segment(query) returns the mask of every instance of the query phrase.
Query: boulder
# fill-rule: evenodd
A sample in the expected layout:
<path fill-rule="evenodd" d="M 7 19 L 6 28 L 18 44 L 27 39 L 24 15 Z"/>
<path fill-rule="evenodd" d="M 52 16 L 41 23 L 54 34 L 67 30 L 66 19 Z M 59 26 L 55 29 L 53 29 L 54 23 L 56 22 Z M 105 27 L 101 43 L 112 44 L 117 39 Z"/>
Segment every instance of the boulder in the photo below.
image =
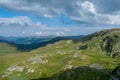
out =
<path fill-rule="evenodd" d="M 102 69 L 104 67 L 100 64 L 98 63 L 94 63 L 89 66 L 89 67 L 97 69 Z"/>

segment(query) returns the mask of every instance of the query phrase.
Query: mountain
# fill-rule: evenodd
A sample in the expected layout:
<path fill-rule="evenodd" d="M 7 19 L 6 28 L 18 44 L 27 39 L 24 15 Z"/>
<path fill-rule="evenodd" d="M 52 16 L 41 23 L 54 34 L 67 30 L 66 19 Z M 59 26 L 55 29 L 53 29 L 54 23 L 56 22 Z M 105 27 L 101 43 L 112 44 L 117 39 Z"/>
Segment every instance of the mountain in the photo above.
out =
<path fill-rule="evenodd" d="M 0 42 L 11 42 L 17 45 L 18 50 L 22 51 L 26 51 L 36 49 L 40 47 L 44 46 L 48 44 L 51 44 L 61 40 L 70 40 L 68 39 L 76 40 L 82 38 L 80 37 L 84 37 L 81 35 L 79 36 L 69 36 L 61 37 L 49 36 L 45 36 L 37 37 L 39 36 L 26 37 L 22 38 L 18 37 L 5 37 L 1 38 Z"/>
<path fill-rule="evenodd" d="M 76 42 L 81 42 L 82 40 L 83 44 L 81 45 L 79 45 L 79 49 L 82 49 L 82 47 L 85 47 L 89 49 L 94 51 L 95 49 L 97 52 L 97 54 L 99 50 L 99 53 L 106 54 L 112 57 L 115 57 L 120 56 L 120 47 L 119 49 L 120 45 L 120 34 L 119 36 L 120 32 L 120 29 L 119 28 L 117 29 L 113 29 L 105 30 L 92 34 L 87 36 L 75 41 Z"/>
<path fill-rule="evenodd" d="M 73 39 L 71 40 L 80 39 L 82 36 L 83 38 L 83 35 L 75 36 L 63 36 L 65 37 L 61 36 L 50 35 L 48 36 L 37 36 L 23 37 L 11 37 L 13 36 L 9 37 L 6 37 L 0 36 L 0 41 L 15 42 L 13 43 L 20 44 L 27 44 L 38 43 L 48 41 L 55 38 L 68 39 Z"/>
<path fill-rule="evenodd" d="M 51 38 L 53 39 L 47 38 L 43 39 L 43 40 L 40 38 L 36 39 L 36 37 L 34 41 L 34 37 L 32 40 L 29 40 L 21 44 L 18 44 L 20 50 L 31 50 L 36 49 L 40 47 L 46 46 L 48 44 L 52 44 L 61 40 L 76 40 L 82 38 L 80 37 L 84 37 L 81 35 L 79 36 L 71 36 L 59 37 Z M 25 44 L 28 43 L 30 44 Z"/>
<path fill-rule="evenodd" d="M 6 37 L 0 36 L 0 40 L 3 40 L 9 42 L 13 42 L 17 44 L 30 44 L 35 43 L 42 42 L 55 38 L 57 36 L 51 36 L 53 35 L 49 36 L 37 36 L 23 37 L 16 37 L 12 36 L 10 37 Z"/>
<path fill-rule="evenodd" d="M 11 54 L 4 55 L 0 55 L 0 79 L 3 80 L 116 80 L 116 76 L 117 78 L 117 80 L 119 80 L 119 72 L 120 58 L 119 54 L 120 54 L 119 50 L 120 46 L 120 29 L 107 29 L 109 30 L 105 30 L 91 34 L 79 39 L 75 40 L 58 39 L 54 38 L 56 40 L 61 40 L 54 43 L 48 44 L 45 46 L 35 49 L 31 51 Z M 111 78 L 115 77 L 114 78 L 114 79 Z"/>

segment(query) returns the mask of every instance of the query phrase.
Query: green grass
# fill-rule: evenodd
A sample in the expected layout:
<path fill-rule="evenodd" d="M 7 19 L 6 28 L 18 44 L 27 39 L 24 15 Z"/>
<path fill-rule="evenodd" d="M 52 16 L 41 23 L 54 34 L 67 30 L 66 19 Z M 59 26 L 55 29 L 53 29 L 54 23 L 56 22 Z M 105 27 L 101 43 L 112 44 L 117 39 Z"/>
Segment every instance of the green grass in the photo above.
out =
<path fill-rule="evenodd" d="M 20 51 L 18 51 L 16 46 L 9 43 L 0 43 L 0 55 L 11 54 L 19 52 Z"/>
<path fill-rule="evenodd" d="M 68 64 L 68 61 L 72 61 L 71 65 L 75 66 L 73 67 L 75 68 L 81 66 L 89 66 L 90 64 L 97 63 L 101 63 L 104 67 L 104 69 L 112 68 L 112 69 L 116 67 L 119 62 L 120 59 L 118 58 L 116 58 L 114 59 L 106 55 L 100 54 L 98 53 L 97 55 L 96 51 L 93 51 L 88 49 L 80 51 L 77 57 L 75 58 L 71 57 L 79 50 L 75 50 L 75 48 L 77 44 L 74 44 L 72 41 L 71 43 L 66 45 L 67 41 L 61 41 L 61 43 L 59 42 L 61 44 L 52 44 L 45 47 L 40 48 L 32 51 L 31 52 L 23 53 L 18 53 L 13 55 L 9 54 L 0 56 L 0 61 L 2 61 L 0 66 L 0 70 L 1 74 L 5 74 L 4 73 L 9 66 L 17 64 L 21 65 L 26 67 L 24 71 L 20 73 L 17 73 L 15 72 L 8 77 L 8 79 L 18 78 L 22 79 L 22 77 L 12 77 L 13 76 L 18 75 L 16 74 L 21 74 L 21 76 L 26 79 L 31 79 L 38 78 L 47 77 L 54 76 L 52 75 L 62 72 L 60 71 L 64 71 L 64 66 Z M 41 59 L 46 60 L 48 60 L 48 63 L 44 64 L 41 63 L 37 64 L 32 64 L 28 62 L 27 62 L 29 58 L 36 56 L 36 55 L 39 56 L 45 55 L 46 54 L 47 55 L 51 54 L 53 56 L 48 56 Z M 31 67 L 37 70 L 36 71 L 35 73 L 26 74 L 28 69 L 27 70 L 27 66 L 29 68 Z M 62 55 L 56 53 L 59 51 L 61 52 L 59 53 L 65 53 L 63 52 L 67 53 Z M 83 60 L 80 58 L 84 56 L 86 56 L 86 59 Z M 87 73 L 83 76 L 89 75 L 91 73 Z M 56 48 L 60 46 L 62 48 Z M 108 63 L 106 64 L 102 64 L 102 62 L 104 63 Z M 102 75 L 101 73 L 99 74 L 98 72 L 98 75 Z M 83 75 L 81 74 L 80 74 L 81 76 Z M 97 76 L 97 74 L 94 75 Z M 88 78 L 84 79 L 87 80 L 87 79 Z M 92 77 L 91 75 L 90 77 Z M 83 78 L 82 76 L 81 78 Z"/>
<path fill-rule="evenodd" d="M 103 66 L 103 70 L 112 69 L 113 69 L 119 65 L 120 65 L 120 57 L 116 58 L 111 58 L 113 57 L 108 56 L 106 51 L 101 49 L 100 44 L 104 45 L 106 43 L 102 40 L 108 35 L 112 37 L 117 34 L 115 33 L 117 32 L 112 32 L 112 33 L 101 36 L 95 37 L 91 40 L 89 40 L 82 42 L 74 43 L 74 42 L 70 40 L 64 41 L 60 41 L 53 44 L 50 44 L 44 47 L 33 50 L 29 52 L 16 52 L 16 48 L 14 47 L 8 47 L 8 45 L 4 44 L 1 45 L 5 45 L 3 49 L 3 47 L 0 47 L 0 55 L 1 53 L 0 58 L 0 79 L 7 80 L 22 80 L 33 79 L 44 78 L 48 78 L 48 80 L 53 76 L 53 78 L 55 74 L 58 74 L 59 76 L 59 80 L 70 80 L 72 79 L 77 80 L 95 80 L 91 78 L 97 77 L 101 77 L 100 78 L 99 80 L 108 80 L 108 77 L 104 75 L 102 71 L 96 71 L 98 72 L 90 71 L 81 73 L 77 71 L 76 70 L 72 76 L 71 74 L 71 79 L 69 79 L 67 77 L 65 74 L 66 74 L 66 70 L 70 70 L 68 69 L 64 69 L 66 65 L 73 65 L 72 69 L 82 66 L 89 66 L 94 63 L 97 63 Z M 11 66 L 16 65 L 16 64 L 25 68 L 24 69 L 22 72 L 13 71 L 11 75 L 10 73 L 7 77 L 3 79 L 1 76 L 2 76 L 8 72 L 10 72 L 6 70 Z M 30 58 L 34 58 L 36 56 L 40 56 L 43 61 L 48 60 L 48 62 L 46 63 L 40 63 L 32 64 L 28 61 Z M 82 45 L 87 44 L 89 48 L 81 50 L 75 49 L 79 46 L 84 46 Z M 31 68 L 35 69 L 35 72 L 33 73 L 27 73 L 29 68 Z M 77 57 L 74 57 L 74 55 L 78 52 Z M 113 46 L 119 42 L 118 40 Z M 7 52 L 7 51 L 11 52 L 9 55 Z M 115 48 L 119 48 L 117 47 L 115 46 Z M 6 54 L 3 54 L 4 52 Z M 118 39 L 119 40 L 120 40 L 120 38 Z M 48 56 L 43 56 L 46 55 Z M 62 54 L 63 53 L 65 54 Z M 88 77 L 85 77 L 86 76 Z"/>

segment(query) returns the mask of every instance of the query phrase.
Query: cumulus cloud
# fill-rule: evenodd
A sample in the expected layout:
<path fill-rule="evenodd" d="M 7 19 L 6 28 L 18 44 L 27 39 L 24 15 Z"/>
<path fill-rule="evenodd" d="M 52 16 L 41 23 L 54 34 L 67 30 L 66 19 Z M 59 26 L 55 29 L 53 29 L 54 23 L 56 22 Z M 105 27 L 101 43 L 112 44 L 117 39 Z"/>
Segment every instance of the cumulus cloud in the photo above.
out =
<path fill-rule="evenodd" d="M 109 24 L 116 25 L 120 25 L 120 21 L 119 18 L 120 20 L 120 15 L 105 14 L 99 13 L 97 11 L 94 4 L 92 2 L 86 1 L 78 5 L 81 6 L 80 13 L 81 17 L 80 18 L 78 17 L 72 17 L 75 19 L 81 21 L 89 22 L 95 24 Z"/>
<path fill-rule="evenodd" d="M 26 34 L 27 32 L 26 31 L 22 31 L 22 34 Z"/>
<path fill-rule="evenodd" d="M 0 5 L 1 7 L 13 10 L 29 12 L 29 13 L 33 13 L 33 11 L 35 15 L 39 15 L 40 16 L 49 18 L 58 17 L 60 13 L 63 13 L 68 16 L 74 20 L 80 21 L 84 21 L 89 23 L 110 24 L 116 24 L 120 25 L 120 19 L 119 21 L 120 14 L 116 14 L 120 11 L 120 5 L 117 3 L 120 3 L 120 0 L 112 1 L 114 0 L 101 0 L 97 1 L 91 0 L 87 1 L 83 0 L 0 0 Z M 113 3 L 113 5 L 111 4 L 108 3 Z M 111 12 L 109 13 L 106 12 Z M 110 13 L 115 13 L 113 14 Z M 28 22 L 30 22 L 29 20 Z"/>
<path fill-rule="evenodd" d="M 26 16 L 16 16 L 18 17 L 4 18 L 0 18 L 0 32 L 2 32 L 0 35 L 2 34 L 16 36 L 14 35 L 27 36 L 31 36 L 35 35 L 39 36 L 43 35 L 42 32 L 39 32 L 43 30 L 45 31 L 50 30 L 50 28 L 38 21 L 39 22 L 34 22 L 29 18 Z"/>
<path fill-rule="evenodd" d="M 86 2 L 80 4 L 80 5 L 84 11 L 82 12 L 86 12 L 96 14 L 96 11 L 94 6 L 91 2 L 87 1 L 84 1 Z"/>
<path fill-rule="evenodd" d="M 56 32 L 57 37 L 58 36 L 62 36 L 66 34 L 63 32 Z"/>
<path fill-rule="evenodd" d="M 29 18 L 26 16 L 17 16 L 19 17 L 4 18 L 0 18 L 0 35 L 4 35 L 15 36 L 35 36 L 33 35 L 38 36 L 42 36 L 51 35 L 55 35 L 59 36 L 64 35 L 64 33 L 66 31 L 63 30 L 66 29 L 66 28 L 62 28 L 62 29 L 58 27 L 50 27 L 46 25 L 41 23 L 42 22 L 37 21 L 39 22 L 34 22 Z M 58 31 L 57 33 L 55 32 Z M 64 31 L 64 32 L 63 32 L 62 31 Z"/>
<path fill-rule="evenodd" d="M 15 16 L 17 17 L 7 18 L 0 18 L 0 24 L 3 25 L 10 26 L 11 25 L 16 26 L 14 25 L 19 26 L 27 26 L 40 27 L 45 27 L 45 25 L 44 25 L 39 22 L 34 22 L 29 18 L 26 16 Z"/>
<path fill-rule="evenodd" d="M 92 26 L 94 29 L 93 25 L 110 25 L 108 26 L 115 25 L 120 25 L 120 4 L 119 6 L 120 0 L 0 0 L 0 8 L 9 9 L 7 10 L 14 11 L 19 11 L 23 13 L 26 12 L 27 14 L 31 14 L 31 13 L 36 17 L 41 18 L 48 19 L 50 19 L 42 22 L 51 23 L 54 25 L 55 22 L 56 24 L 54 27 L 47 25 L 44 24 L 39 21 L 33 22 L 29 17 L 25 16 L 18 16 L 10 18 L 0 18 L 0 30 L 2 35 L 2 33 L 6 34 L 7 32 L 12 35 L 15 34 L 30 35 L 38 35 L 40 36 L 44 34 L 45 35 L 55 34 L 59 36 L 69 34 L 67 33 L 72 34 L 74 33 L 79 34 L 80 30 L 83 31 L 86 26 Z M 78 23 L 81 25 L 73 25 L 75 29 L 75 26 L 79 27 L 79 28 L 75 30 L 65 25 L 61 25 L 65 27 L 56 27 L 57 25 L 60 26 L 59 21 L 63 22 L 68 24 L 74 21 L 75 21 L 75 24 Z M 55 21 L 51 22 L 48 21 L 53 19 L 54 20 L 55 18 L 56 22 Z M 62 13 L 65 16 L 61 16 Z M 104 29 L 104 27 L 101 27 L 101 29 Z M 12 28 L 7 28 L 7 27 L 11 27 Z M 89 28 L 88 30 L 90 30 Z"/>
<path fill-rule="evenodd" d="M 13 24 L 18 24 L 24 26 L 22 25 L 28 24 L 28 25 L 32 24 L 32 22 L 28 17 L 24 16 L 18 16 L 20 17 L 7 18 L 0 18 L 0 24 L 8 25 Z"/>
<path fill-rule="evenodd" d="M 43 33 L 41 32 L 35 32 L 35 35 L 38 36 L 43 36 Z"/>

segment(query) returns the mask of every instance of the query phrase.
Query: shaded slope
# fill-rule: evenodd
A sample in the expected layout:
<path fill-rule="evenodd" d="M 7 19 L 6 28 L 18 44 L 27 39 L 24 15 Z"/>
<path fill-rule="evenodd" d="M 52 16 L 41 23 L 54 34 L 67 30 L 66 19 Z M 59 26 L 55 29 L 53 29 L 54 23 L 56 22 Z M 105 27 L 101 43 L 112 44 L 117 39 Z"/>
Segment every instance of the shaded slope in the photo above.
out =
<path fill-rule="evenodd" d="M 59 74 L 57 74 L 51 77 L 46 78 L 34 79 L 31 80 L 109 80 L 109 77 L 106 73 L 105 75 L 105 71 L 108 71 L 106 70 L 100 70 L 93 68 L 91 68 L 86 66 L 83 66 L 79 67 L 72 69 L 62 72 Z"/>

